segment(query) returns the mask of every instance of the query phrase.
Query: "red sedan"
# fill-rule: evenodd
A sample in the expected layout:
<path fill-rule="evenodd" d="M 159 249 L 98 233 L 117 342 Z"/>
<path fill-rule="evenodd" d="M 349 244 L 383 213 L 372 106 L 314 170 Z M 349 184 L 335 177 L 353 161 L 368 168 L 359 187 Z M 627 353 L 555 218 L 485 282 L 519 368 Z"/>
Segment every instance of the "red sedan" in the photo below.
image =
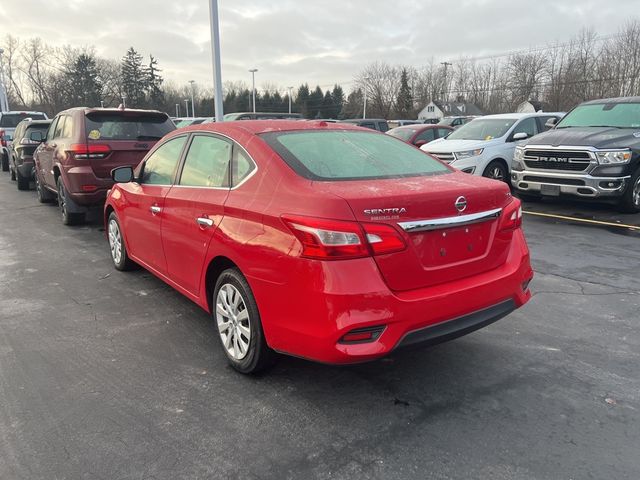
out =
<path fill-rule="evenodd" d="M 397 127 L 387 131 L 386 133 L 402 140 L 419 148 L 428 143 L 436 139 L 445 137 L 455 130 L 448 126 L 435 124 L 414 124 Z"/>
<path fill-rule="evenodd" d="M 266 368 L 278 352 L 329 363 L 355 363 L 379 358 L 402 346 L 420 342 L 432 344 L 463 335 L 499 319 L 530 300 L 528 285 L 532 277 L 528 250 L 521 226 L 521 206 L 504 183 L 464 174 L 393 137 L 346 124 L 290 121 L 246 121 L 200 125 L 177 130 L 164 137 L 135 170 L 124 166 L 111 172 L 117 183 L 107 197 L 104 214 L 114 267 L 122 271 L 140 264 L 213 315 L 224 351 L 233 367 L 246 374 Z"/>

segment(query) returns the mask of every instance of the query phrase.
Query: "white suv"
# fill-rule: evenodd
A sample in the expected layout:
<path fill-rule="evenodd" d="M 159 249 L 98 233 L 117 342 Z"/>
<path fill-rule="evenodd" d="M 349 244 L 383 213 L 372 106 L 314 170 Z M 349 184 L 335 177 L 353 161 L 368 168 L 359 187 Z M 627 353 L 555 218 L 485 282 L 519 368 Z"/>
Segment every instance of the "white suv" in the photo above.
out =
<path fill-rule="evenodd" d="M 563 117 L 564 113 L 540 113 L 518 114 L 507 114 L 489 115 L 476 118 L 444 138 L 440 138 L 421 147 L 422 150 L 435 156 L 454 167 L 464 172 L 508 182 L 511 163 L 513 158 L 515 148 L 520 142 L 546 130 L 545 123 L 552 118 L 557 120 Z"/>

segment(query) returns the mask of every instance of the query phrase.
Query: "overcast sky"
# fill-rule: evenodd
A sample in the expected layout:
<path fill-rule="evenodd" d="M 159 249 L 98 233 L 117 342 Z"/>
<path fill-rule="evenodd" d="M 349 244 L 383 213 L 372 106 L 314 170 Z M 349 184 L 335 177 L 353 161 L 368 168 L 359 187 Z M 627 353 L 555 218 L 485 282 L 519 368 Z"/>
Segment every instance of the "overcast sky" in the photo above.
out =
<path fill-rule="evenodd" d="M 584 27 L 594 27 L 601 36 L 613 33 L 629 19 L 640 16 L 640 0 L 324 0 L 220 0 L 223 80 L 250 80 L 249 68 L 259 68 L 256 79 L 259 87 L 266 82 L 284 87 L 302 83 L 328 85 L 338 81 L 348 88 L 353 76 L 367 64 L 377 60 L 419 66 L 428 62 L 430 58 L 453 61 L 461 55 L 481 56 L 566 40 Z M 94 45 L 100 55 L 120 59 L 128 47 L 133 46 L 144 55 L 151 53 L 158 58 L 166 78 L 179 83 L 194 79 L 205 89 L 212 85 L 208 0 L 0 0 L 0 31 L 24 38 L 38 36 L 49 44 L 81 46 Z"/>

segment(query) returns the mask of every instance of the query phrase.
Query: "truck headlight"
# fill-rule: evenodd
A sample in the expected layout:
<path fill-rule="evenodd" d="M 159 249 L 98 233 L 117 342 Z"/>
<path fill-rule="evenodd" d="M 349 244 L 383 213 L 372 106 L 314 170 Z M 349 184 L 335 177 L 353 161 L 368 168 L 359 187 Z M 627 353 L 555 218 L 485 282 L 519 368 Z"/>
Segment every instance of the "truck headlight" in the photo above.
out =
<path fill-rule="evenodd" d="M 468 150 L 469 151 L 455 152 L 455 154 L 454 154 L 457 160 L 459 160 L 471 157 L 478 156 L 482 154 L 484 149 L 482 148 L 478 148 L 480 149 Z"/>
<path fill-rule="evenodd" d="M 596 152 L 596 156 L 598 163 L 603 165 L 612 164 L 625 164 L 630 162 L 632 156 L 631 151 L 627 150 L 619 150 L 615 151 L 602 151 Z"/>
<path fill-rule="evenodd" d="M 514 155 L 514 160 L 518 160 L 519 161 L 524 160 L 524 154 L 525 150 L 524 147 L 518 146 L 515 148 Z"/>

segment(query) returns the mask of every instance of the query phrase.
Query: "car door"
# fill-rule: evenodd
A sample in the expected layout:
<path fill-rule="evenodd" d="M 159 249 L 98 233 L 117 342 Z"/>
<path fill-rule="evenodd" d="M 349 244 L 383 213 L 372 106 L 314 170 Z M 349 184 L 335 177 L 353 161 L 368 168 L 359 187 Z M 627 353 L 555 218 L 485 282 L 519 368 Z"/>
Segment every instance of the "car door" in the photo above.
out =
<path fill-rule="evenodd" d="M 202 133 L 193 135 L 178 179 L 165 198 L 162 227 L 162 240 L 166 258 L 169 278 L 189 292 L 195 295 L 199 293 L 200 281 L 207 251 L 214 232 L 224 216 L 224 205 L 230 191 L 230 166 L 233 142 L 215 135 Z"/>
<path fill-rule="evenodd" d="M 55 150 L 57 146 L 56 140 L 56 136 L 61 134 L 61 128 L 62 126 L 60 120 L 64 118 L 63 116 L 57 116 L 50 126 L 47 132 L 45 141 L 41 145 L 38 150 L 38 161 L 37 168 L 39 172 L 39 178 L 43 180 L 46 186 L 55 189 L 55 184 L 53 176 L 53 162 Z"/>
<path fill-rule="evenodd" d="M 161 225 L 164 218 L 164 200 L 171 187 L 187 141 L 188 135 L 181 135 L 170 139 L 160 145 L 151 152 L 142 166 L 139 176 L 138 181 L 127 185 L 126 198 L 126 207 L 123 220 L 125 236 L 130 254 L 149 268 L 164 275 L 167 271 L 166 259 L 163 250 L 161 232 Z"/>

